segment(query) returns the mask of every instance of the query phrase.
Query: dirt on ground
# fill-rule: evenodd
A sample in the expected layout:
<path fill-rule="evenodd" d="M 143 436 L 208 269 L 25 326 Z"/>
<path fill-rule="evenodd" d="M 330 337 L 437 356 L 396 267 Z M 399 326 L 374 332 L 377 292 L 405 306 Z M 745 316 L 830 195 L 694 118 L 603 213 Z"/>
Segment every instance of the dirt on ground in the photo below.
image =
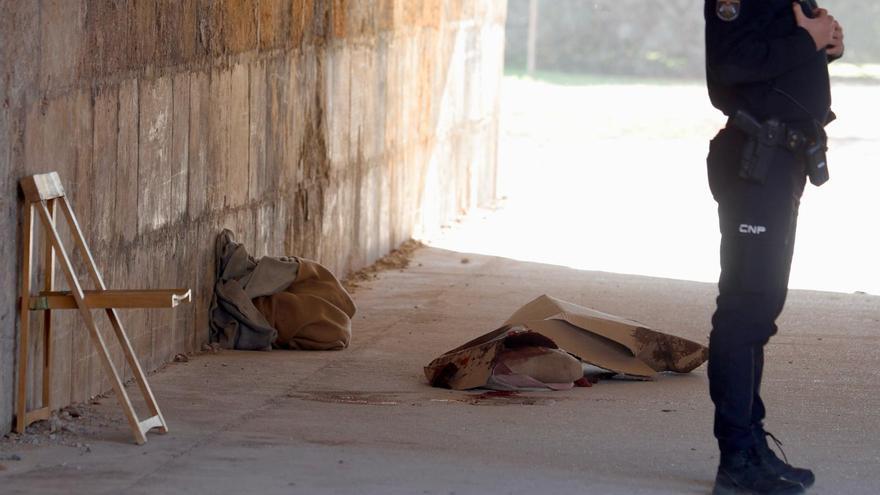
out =
<path fill-rule="evenodd" d="M 102 396 L 92 400 L 88 403 L 75 404 L 54 412 L 48 420 L 36 422 L 26 428 L 25 432 L 20 434 L 11 432 L 0 438 L 0 460 L 22 460 L 18 452 L 21 448 L 29 446 L 58 445 L 77 448 L 84 454 L 91 452 L 91 447 L 84 439 L 93 438 L 96 431 L 121 422 L 119 418 L 108 416 L 94 407 L 104 400 L 115 400 Z"/>
<path fill-rule="evenodd" d="M 35 422 L 27 427 L 23 434 L 12 432 L 0 437 L 0 461 L 16 460 L 16 450 L 24 446 L 59 445 L 78 448 L 84 453 L 91 453 L 90 445 L 83 440 L 94 437 L 99 430 L 112 426 L 117 426 L 123 422 L 122 417 L 97 407 L 107 400 L 117 405 L 114 391 L 108 391 L 94 397 L 87 402 L 74 404 L 54 412 L 49 419 Z M 171 363 L 167 363 L 146 375 L 152 376 L 163 371 L 175 363 L 188 363 L 193 356 L 204 354 L 216 354 L 223 351 L 218 343 L 205 343 L 199 351 L 187 354 L 176 354 Z M 133 378 L 126 380 L 125 385 L 128 386 L 135 382 Z"/>
<path fill-rule="evenodd" d="M 18 460 L 17 450 L 25 446 L 58 445 L 78 448 L 88 454 L 91 450 L 89 443 L 84 443 L 84 439 L 93 437 L 96 430 L 120 423 L 120 418 L 105 415 L 95 407 L 105 400 L 116 401 L 113 392 L 107 392 L 92 399 L 89 403 L 75 404 L 54 413 L 49 420 L 36 422 L 28 427 L 24 433 L 20 434 L 12 432 L 0 437 L 0 460 L 7 461 Z M 375 280 L 380 272 L 396 269 L 402 270 L 407 268 L 416 251 L 425 245 L 421 241 L 409 240 L 393 251 L 373 264 L 348 276 L 342 283 L 349 292 L 353 292 L 363 282 Z M 218 343 L 210 343 L 203 346 L 199 352 L 175 355 L 173 361 L 148 374 L 148 376 L 158 373 L 175 363 L 187 363 L 192 356 L 205 353 L 212 354 L 223 352 Z"/>
<path fill-rule="evenodd" d="M 342 282 L 343 286 L 351 293 L 360 287 L 360 283 L 372 281 L 376 279 L 379 273 L 384 271 L 397 269 L 402 270 L 408 267 L 416 251 L 425 246 L 422 242 L 410 239 L 384 257 L 378 260 L 372 265 L 350 274 Z"/>

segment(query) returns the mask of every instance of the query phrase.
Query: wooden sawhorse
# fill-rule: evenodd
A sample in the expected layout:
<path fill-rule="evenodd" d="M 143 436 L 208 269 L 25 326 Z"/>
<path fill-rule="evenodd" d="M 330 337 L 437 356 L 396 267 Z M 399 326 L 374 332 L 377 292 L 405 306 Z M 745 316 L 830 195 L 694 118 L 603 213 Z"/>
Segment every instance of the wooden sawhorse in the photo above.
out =
<path fill-rule="evenodd" d="M 78 310 L 89 333 L 138 444 L 146 443 L 146 433 L 155 427 L 165 434 L 168 428 L 121 322 L 116 308 L 171 308 L 192 299 L 188 289 L 148 290 L 108 290 L 85 240 L 78 222 L 66 197 L 57 172 L 25 177 L 20 183 L 25 196 L 20 311 L 20 340 L 18 356 L 18 381 L 15 430 L 22 434 L 30 423 L 50 418 L 52 344 L 51 340 L 51 319 L 53 310 Z M 104 309 L 149 410 L 150 417 L 139 420 L 93 317 L 92 309 Z M 44 311 L 44 352 L 42 382 L 42 408 L 27 411 L 27 371 L 28 367 L 30 311 Z M 73 239 L 85 261 L 96 290 L 83 290 L 76 276 L 67 251 L 59 235 L 56 223 L 56 208 L 58 204 L 67 222 Z M 32 293 L 34 234 L 35 211 L 39 218 L 48 240 L 44 252 L 44 287 L 40 292 Z M 55 291 L 54 280 L 57 255 L 70 291 Z"/>

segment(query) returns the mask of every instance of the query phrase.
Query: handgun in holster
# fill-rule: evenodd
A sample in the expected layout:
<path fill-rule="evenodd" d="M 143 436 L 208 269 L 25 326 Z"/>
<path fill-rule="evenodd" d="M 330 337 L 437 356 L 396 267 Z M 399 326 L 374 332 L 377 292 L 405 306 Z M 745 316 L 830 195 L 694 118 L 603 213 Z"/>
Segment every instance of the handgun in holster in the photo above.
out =
<path fill-rule="evenodd" d="M 748 113 L 740 110 L 735 115 L 732 121 L 733 125 L 749 136 L 743 151 L 739 173 L 740 178 L 761 184 L 765 182 L 767 173 L 780 148 L 785 148 L 794 153 L 803 153 L 807 173 L 812 184 L 819 186 L 825 183 L 829 178 L 826 156 L 827 144 L 827 136 L 821 126 L 815 125 L 812 140 L 799 130 L 790 128 L 776 119 L 771 119 L 761 124 Z"/>
<path fill-rule="evenodd" d="M 769 168 L 773 162 L 783 134 L 783 126 L 778 120 L 772 119 L 767 121 L 762 124 L 744 111 L 738 111 L 733 119 L 733 124 L 749 136 L 743 151 L 739 173 L 740 177 L 751 182 L 764 183 Z"/>

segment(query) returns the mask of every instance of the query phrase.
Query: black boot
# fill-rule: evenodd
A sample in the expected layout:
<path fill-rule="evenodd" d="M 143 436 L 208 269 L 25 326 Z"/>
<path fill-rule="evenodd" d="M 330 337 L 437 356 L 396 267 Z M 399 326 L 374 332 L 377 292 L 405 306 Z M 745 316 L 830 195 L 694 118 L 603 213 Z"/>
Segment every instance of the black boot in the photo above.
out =
<path fill-rule="evenodd" d="M 782 479 L 763 466 L 754 448 L 726 454 L 722 453 L 715 484 L 713 495 L 796 495 L 806 493 L 803 485 Z"/>
<path fill-rule="evenodd" d="M 785 480 L 797 483 L 807 488 L 813 485 L 815 481 L 814 473 L 808 469 L 795 467 L 787 463 L 787 459 L 781 448 L 781 442 L 772 434 L 763 430 L 763 428 L 756 428 L 754 432 L 756 444 L 755 450 L 762 464 L 771 472 Z M 769 446 L 767 441 L 767 437 L 771 438 L 782 453 L 786 461 L 781 460 Z"/>

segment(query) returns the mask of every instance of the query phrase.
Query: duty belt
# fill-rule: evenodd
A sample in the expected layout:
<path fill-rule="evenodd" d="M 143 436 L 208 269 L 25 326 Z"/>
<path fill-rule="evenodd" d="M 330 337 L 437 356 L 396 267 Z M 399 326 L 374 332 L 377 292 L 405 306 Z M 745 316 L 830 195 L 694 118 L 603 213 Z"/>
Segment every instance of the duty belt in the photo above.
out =
<path fill-rule="evenodd" d="M 789 151 L 796 152 L 804 149 L 808 142 L 807 136 L 803 131 L 789 126 L 775 119 L 771 119 L 762 124 L 747 113 L 743 111 L 738 111 L 736 115 L 728 120 L 728 127 L 732 126 L 737 128 L 753 138 L 769 145 L 781 147 L 788 149 Z"/>
<path fill-rule="evenodd" d="M 744 149 L 739 174 L 741 178 L 754 182 L 763 183 L 769 168 L 774 160 L 775 150 L 782 148 L 797 154 L 805 159 L 807 172 L 813 184 L 818 186 L 829 180 L 825 152 L 827 148 L 825 135 L 821 126 L 817 126 L 816 139 L 811 139 L 802 131 L 787 125 L 775 119 L 768 120 L 762 124 L 746 112 L 738 111 L 735 116 L 728 121 L 728 125 L 741 130 L 750 137 Z"/>

